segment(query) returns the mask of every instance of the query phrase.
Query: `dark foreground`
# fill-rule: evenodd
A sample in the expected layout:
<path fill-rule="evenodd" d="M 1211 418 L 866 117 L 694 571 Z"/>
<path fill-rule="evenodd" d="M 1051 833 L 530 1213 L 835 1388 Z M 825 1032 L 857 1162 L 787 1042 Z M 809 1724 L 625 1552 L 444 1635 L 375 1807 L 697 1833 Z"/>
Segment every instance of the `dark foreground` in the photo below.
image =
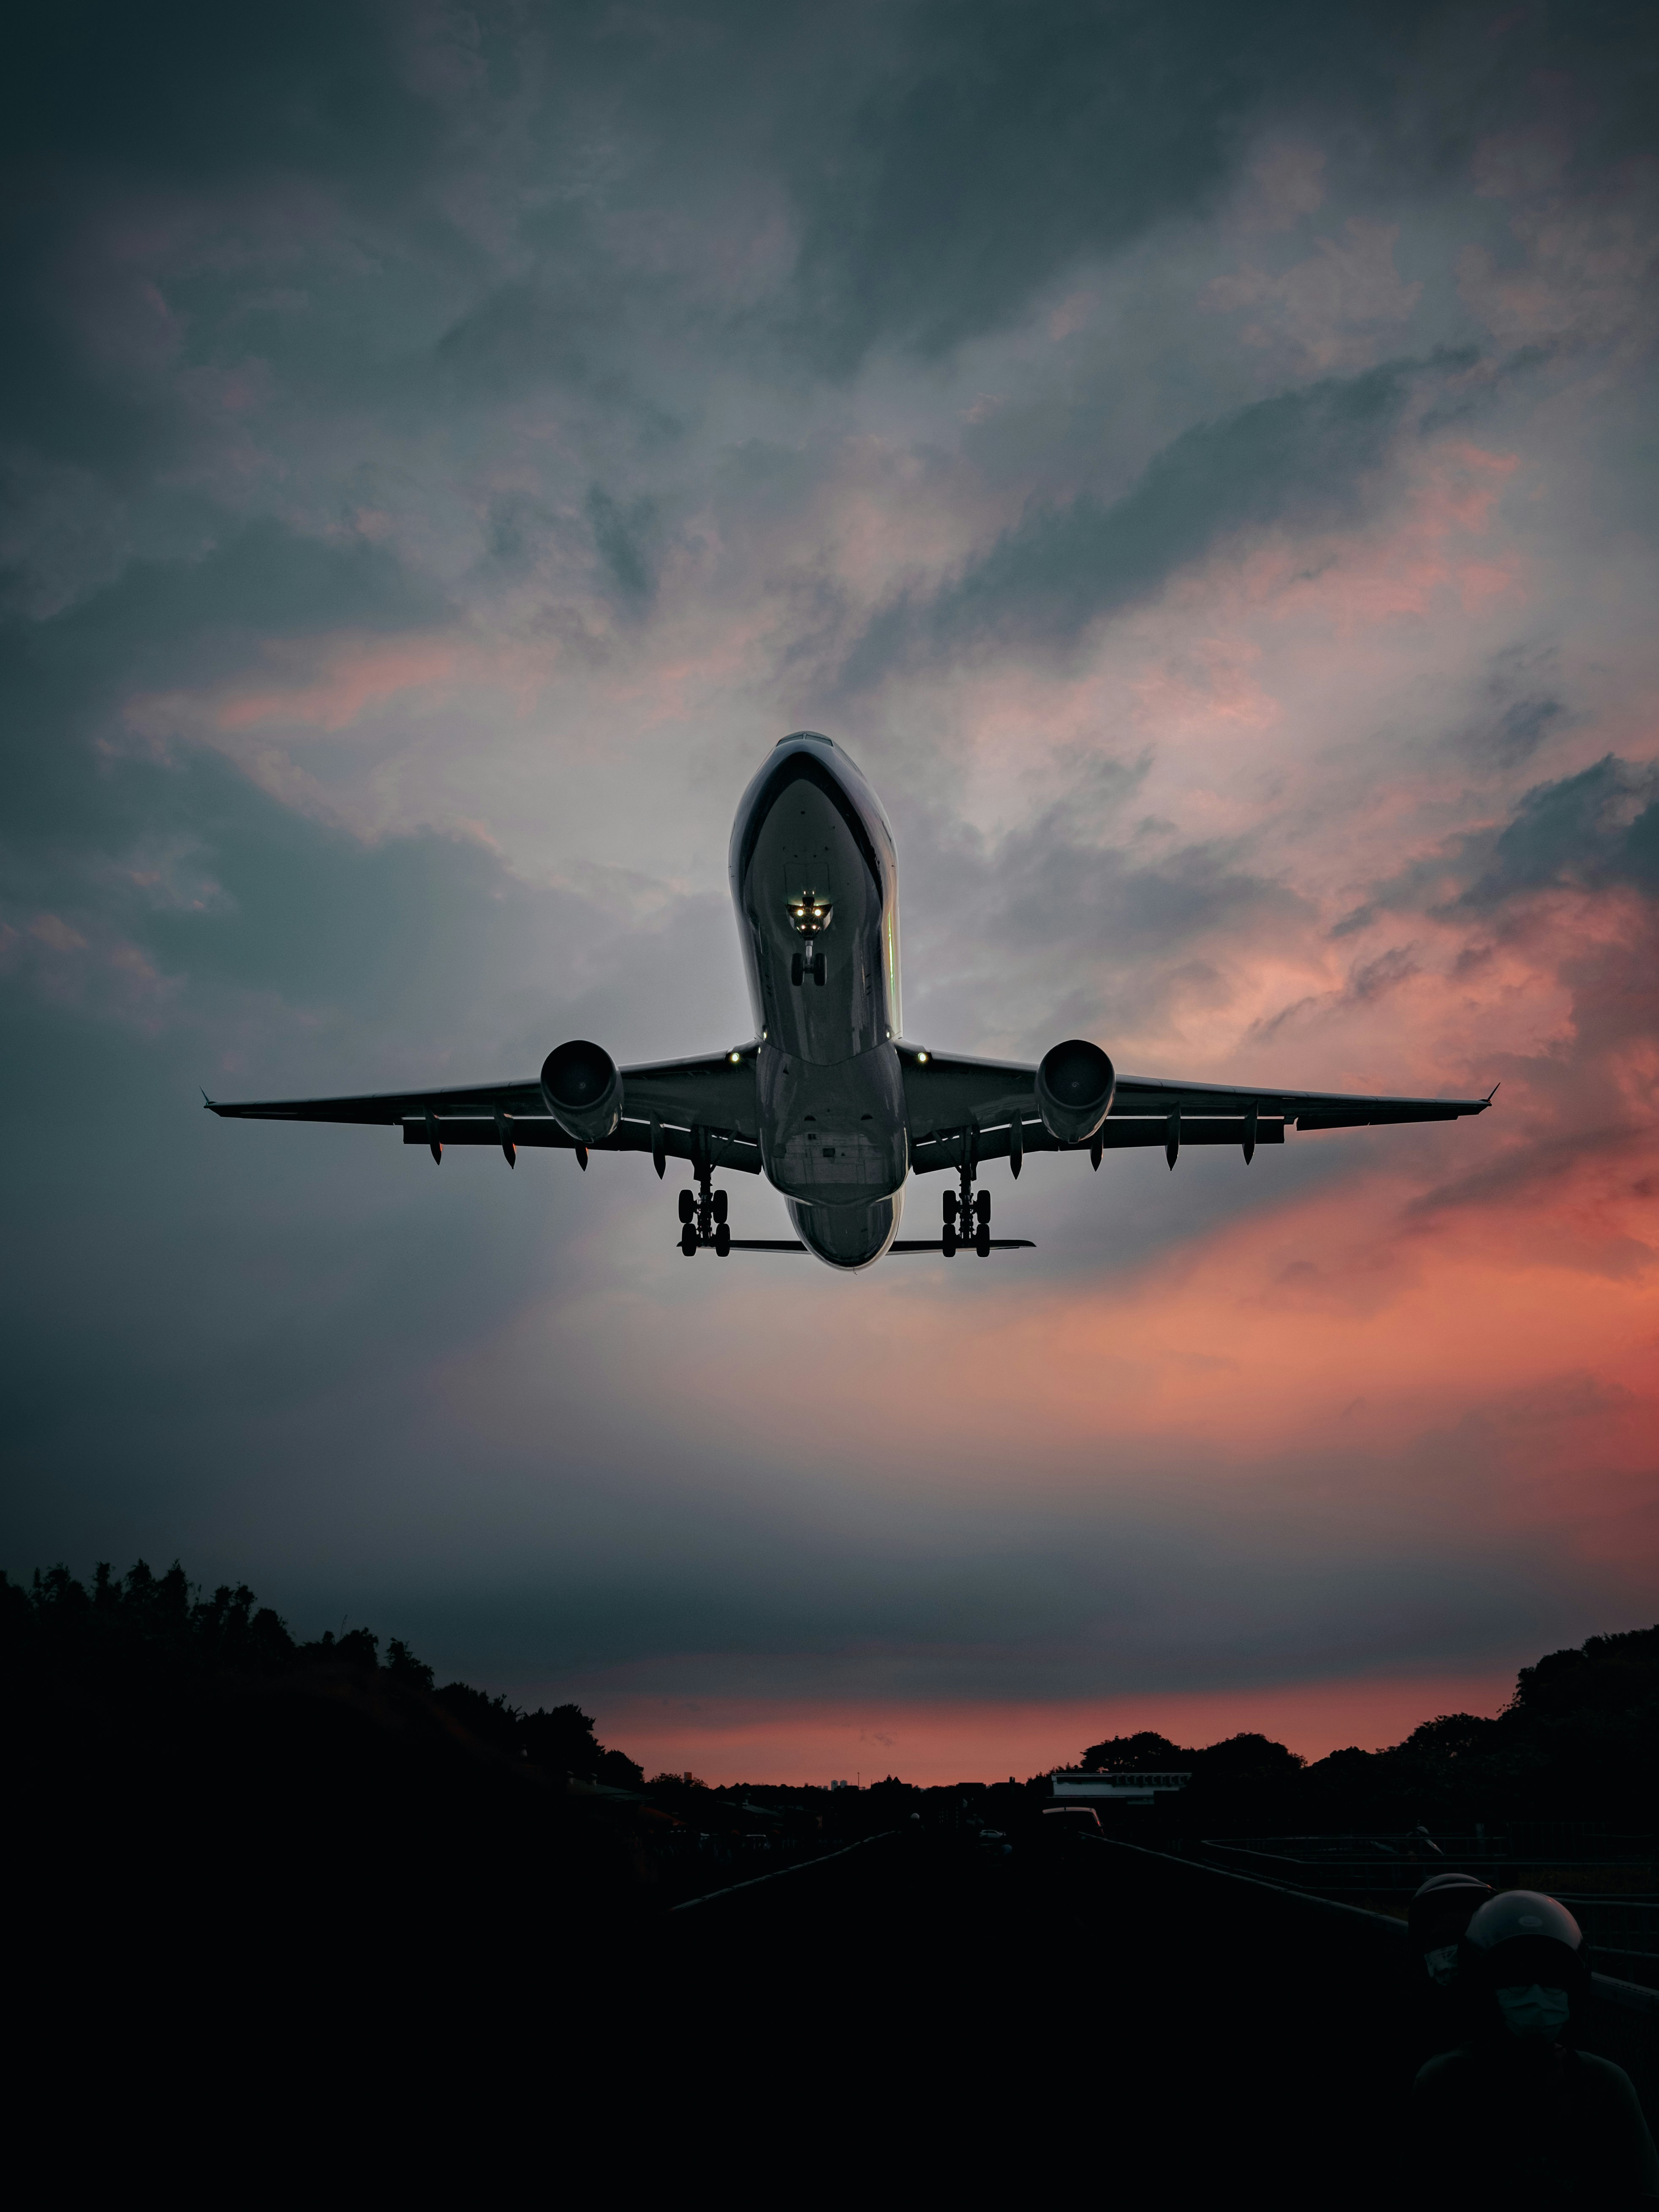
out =
<path fill-rule="evenodd" d="M 1426 2049 L 1401 1936 L 1382 1921 L 1243 1882 L 1116 1842 L 1073 1838 L 995 1857 L 951 1837 L 898 1832 L 838 1858 L 677 1912 L 672 1956 L 686 1984 L 716 1989 L 722 2052 L 696 2069 L 704 2109 L 732 2118 L 750 2096 L 805 2140 L 832 2136 L 850 2154 L 876 2124 L 913 2158 L 963 2173 L 1019 2172 L 1038 2191 L 1148 2189 L 1173 2202 L 1225 2202 L 1258 2192 L 1285 2203 L 1387 2203 L 1413 2192 L 1399 2160 L 1407 2091 Z M 1625 2064 L 1655 2110 L 1654 2019 L 1600 2000 L 1584 2043 Z M 740 2053 L 744 2093 L 726 2062 Z"/>
<path fill-rule="evenodd" d="M 83 2175 L 125 2171 L 135 2140 L 173 2144 L 240 2182 L 370 2191 L 459 2175 L 470 2197 L 600 2188 L 676 2192 L 720 2176 L 738 2197 L 833 2189 L 1002 2197 L 1150 2190 L 1164 2203 L 1393 2203 L 1413 2193 L 1401 2157 L 1405 2098 L 1424 2048 L 1401 1935 L 1387 1923 L 1106 1839 L 1031 1834 L 1006 1856 L 959 1832 L 907 1826 L 779 1875 L 676 1907 L 640 1879 L 620 1833 L 569 1823 L 510 1775 L 490 1800 L 424 1784 L 372 1828 L 353 1813 L 366 1778 L 343 1756 L 331 1782 L 295 1802 L 216 1778 L 212 1820 L 143 1823 L 92 1785 L 25 1875 L 10 2011 L 27 2047 L 12 2077 L 18 2108 L 51 2123 Z M 1602 2002 L 1583 2041 L 1626 2066 L 1654 2112 L 1653 2018 Z"/>

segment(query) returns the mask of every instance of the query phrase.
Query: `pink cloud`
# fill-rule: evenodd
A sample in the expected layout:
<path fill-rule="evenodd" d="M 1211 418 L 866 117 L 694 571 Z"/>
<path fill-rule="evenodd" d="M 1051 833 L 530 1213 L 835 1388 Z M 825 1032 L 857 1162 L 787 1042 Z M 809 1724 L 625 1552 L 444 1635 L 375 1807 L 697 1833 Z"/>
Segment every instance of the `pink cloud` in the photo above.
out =
<path fill-rule="evenodd" d="M 219 729 L 234 732 L 271 722 L 307 725 L 331 732 L 346 728 L 368 710 L 405 692 L 448 683 L 456 674 L 462 657 L 456 641 L 441 636 L 415 636 L 395 639 L 349 639 L 334 641 L 321 657 L 321 666 L 304 666 L 312 655 L 270 647 L 268 659 L 293 664 L 295 672 L 289 681 L 255 683 L 246 689 L 232 688 L 220 697 L 213 716 Z"/>
<path fill-rule="evenodd" d="M 1394 264 L 1401 228 L 1354 217 L 1346 222 L 1342 238 L 1320 237 L 1310 256 L 1275 276 L 1249 264 L 1234 275 L 1213 279 L 1203 294 L 1203 306 L 1218 313 L 1248 313 L 1239 334 L 1249 346 L 1287 350 L 1317 371 L 1356 367 L 1376 358 L 1380 332 L 1409 320 L 1421 294 L 1421 283 L 1401 280 Z"/>

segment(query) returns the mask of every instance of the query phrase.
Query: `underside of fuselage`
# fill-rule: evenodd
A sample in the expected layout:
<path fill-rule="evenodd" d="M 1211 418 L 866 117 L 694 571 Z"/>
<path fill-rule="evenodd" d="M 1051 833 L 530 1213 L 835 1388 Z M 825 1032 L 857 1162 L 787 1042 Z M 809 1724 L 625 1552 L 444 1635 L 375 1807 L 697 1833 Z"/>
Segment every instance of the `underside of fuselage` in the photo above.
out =
<path fill-rule="evenodd" d="M 792 1198 L 787 1205 L 791 1221 L 808 1252 L 842 1271 L 852 1272 L 869 1266 L 885 1254 L 896 1236 L 902 1212 L 902 1192 L 866 1206 L 805 1205 Z"/>
<path fill-rule="evenodd" d="M 732 829 L 730 878 L 760 1042 L 756 1066 L 757 1108 L 763 1172 L 787 1200 L 804 1244 L 823 1261 L 843 1269 L 866 1267 L 889 1247 L 896 1228 L 909 1162 L 904 1091 L 894 1041 L 899 1031 L 896 863 L 891 832 L 876 796 L 844 751 L 812 732 L 783 739 L 744 794 Z"/>

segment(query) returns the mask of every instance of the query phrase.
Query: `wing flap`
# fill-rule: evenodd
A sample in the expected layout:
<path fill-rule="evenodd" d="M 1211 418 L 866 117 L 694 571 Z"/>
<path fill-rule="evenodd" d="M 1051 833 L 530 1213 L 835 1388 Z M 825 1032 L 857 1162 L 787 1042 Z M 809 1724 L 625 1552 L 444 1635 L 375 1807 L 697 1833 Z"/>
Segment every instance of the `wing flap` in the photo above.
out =
<path fill-rule="evenodd" d="M 661 1148 L 665 1157 L 696 1163 L 698 1134 L 707 1146 L 714 1170 L 759 1173 L 762 1165 L 758 1144 L 736 1132 L 710 1128 L 698 1132 L 670 1125 L 660 1127 Z M 428 1146 L 434 1127 L 440 1145 L 499 1146 L 501 1134 L 494 1120 L 434 1115 L 430 1127 L 424 1114 L 403 1120 L 404 1143 Z M 551 1118 L 506 1117 L 507 1133 L 518 1148 L 577 1150 L 577 1143 Z M 624 1116 L 611 1136 L 585 1146 L 589 1152 L 652 1152 L 653 1140 L 650 1123 Z"/>
<path fill-rule="evenodd" d="M 1170 1126 L 1167 1118 L 1109 1119 L 1097 1139 L 1103 1151 L 1156 1146 L 1165 1147 Z M 963 1131 L 933 1133 L 912 1145 L 911 1164 L 917 1175 L 944 1170 L 957 1171 L 963 1164 Z M 1182 1119 L 1180 1131 L 1181 1146 L 1243 1146 L 1249 1127 L 1243 1117 Z M 1011 1153 L 1011 1124 L 980 1129 L 971 1139 L 976 1162 L 1006 1157 Z M 1022 1122 L 1023 1152 L 1092 1152 L 1092 1143 L 1063 1144 L 1052 1138 L 1039 1121 Z M 1258 1145 L 1283 1144 L 1285 1125 L 1282 1119 L 1258 1119 L 1255 1139 Z"/>
<path fill-rule="evenodd" d="M 912 1240 L 896 1239 L 887 1247 L 887 1255 L 925 1253 L 943 1254 L 942 1238 L 933 1240 Z M 1000 1250 L 1036 1248 L 1034 1240 L 1021 1238 L 992 1238 L 988 1240 L 989 1250 Z M 971 1239 L 968 1243 L 957 1245 L 957 1251 L 969 1255 L 973 1254 L 974 1247 Z"/>

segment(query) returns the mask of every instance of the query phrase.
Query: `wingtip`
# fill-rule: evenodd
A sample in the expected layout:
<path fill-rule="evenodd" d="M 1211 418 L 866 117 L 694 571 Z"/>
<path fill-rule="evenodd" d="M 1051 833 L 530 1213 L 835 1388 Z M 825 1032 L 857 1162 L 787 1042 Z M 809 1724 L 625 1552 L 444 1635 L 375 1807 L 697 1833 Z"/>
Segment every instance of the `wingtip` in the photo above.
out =
<path fill-rule="evenodd" d="M 1485 1103 L 1489 1106 L 1495 1097 L 1498 1090 L 1501 1087 L 1501 1079 L 1500 1081 L 1494 1084 L 1491 1091 L 1486 1096 Z"/>

